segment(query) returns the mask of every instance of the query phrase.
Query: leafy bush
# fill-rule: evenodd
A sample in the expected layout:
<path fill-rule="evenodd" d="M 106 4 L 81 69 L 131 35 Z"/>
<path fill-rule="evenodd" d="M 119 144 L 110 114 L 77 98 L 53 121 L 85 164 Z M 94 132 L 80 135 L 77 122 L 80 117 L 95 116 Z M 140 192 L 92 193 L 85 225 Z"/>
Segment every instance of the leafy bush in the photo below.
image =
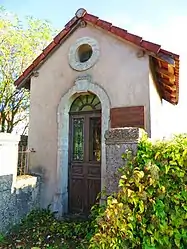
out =
<path fill-rule="evenodd" d="M 159 141 L 153 144 L 145 137 L 139 142 L 137 156 L 133 157 L 130 151 L 124 154 L 123 157 L 126 161 L 126 165 L 120 170 L 122 174 L 119 184 L 119 191 L 112 196 L 108 197 L 106 209 L 98 215 L 97 220 L 96 232 L 90 242 L 89 248 L 117 248 L 154 249 L 187 248 L 187 139 L 186 135 L 181 135 L 173 138 L 169 141 Z"/>
<path fill-rule="evenodd" d="M 126 162 L 124 167 L 120 169 L 121 174 L 121 178 L 119 182 L 119 191 L 108 198 L 106 205 L 97 205 L 92 208 L 91 215 L 88 220 L 56 220 L 54 214 L 49 209 L 45 210 L 36 210 L 30 213 L 26 218 L 22 220 L 21 224 L 13 228 L 7 237 L 0 235 L 0 248 L 46 248 L 50 249 L 61 248 L 66 249 L 70 248 L 85 249 L 109 249 L 132 249 L 173 249 L 178 248 L 183 249 L 187 249 L 187 138 L 184 134 L 175 137 L 169 141 L 161 141 L 153 144 L 145 136 L 139 143 L 137 156 L 134 158 L 129 150 L 122 156 Z"/>

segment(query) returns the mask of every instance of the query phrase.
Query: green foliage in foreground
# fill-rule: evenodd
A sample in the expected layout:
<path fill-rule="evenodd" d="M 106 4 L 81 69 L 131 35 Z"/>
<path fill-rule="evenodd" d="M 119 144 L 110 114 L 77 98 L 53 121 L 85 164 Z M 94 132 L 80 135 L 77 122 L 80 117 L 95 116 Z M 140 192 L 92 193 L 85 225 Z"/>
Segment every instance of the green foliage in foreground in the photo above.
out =
<path fill-rule="evenodd" d="M 107 248 L 118 249 L 132 248 L 139 249 L 187 249 L 187 143 L 187 136 L 181 135 L 167 141 L 161 141 L 153 144 L 145 137 L 139 142 L 137 156 L 133 157 L 130 151 L 126 152 L 123 157 L 126 162 L 125 166 L 121 170 L 121 178 L 119 182 L 119 191 L 112 196 L 108 197 L 106 206 L 95 206 L 92 210 L 92 216 L 87 220 L 57 221 L 52 213 L 48 210 L 35 211 L 28 215 L 27 218 L 6 237 L 0 236 L 0 248 L 70 248 L 109 249 Z"/>
<path fill-rule="evenodd" d="M 122 248 L 162 249 L 178 248 L 183 249 L 187 248 L 187 137 L 184 135 L 180 135 L 169 141 L 163 141 L 152 144 L 146 137 L 139 143 L 137 156 L 133 157 L 131 152 L 127 152 L 124 156 L 127 165 L 121 171 L 122 175 L 119 184 L 120 188 L 117 194 L 108 198 L 106 210 L 97 218 L 98 224 L 97 231 L 91 240 L 90 248 L 114 248 L 118 249 Z"/>
<path fill-rule="evenodd" d="M 86 220 L 75 220 L 71 221 L 67 220 L 60 221 L 56 219 L 53 213 L 52 214 L 49 209 L 47 210 L 35 210 L 30 213 L 24 220 L 22 220 L 21 224 L 13 228 L 10 232 L 6 237 L 0 236 L 0 248 L 22 248 L 26 249 L 33 248 L 45 248 L 52 249 L 59 248 L 57 249 L 78 248 L 86 248 L 86 243 L 89 239 L 90 233 L 92 232 L 90 228 L 90 223 Z"/>

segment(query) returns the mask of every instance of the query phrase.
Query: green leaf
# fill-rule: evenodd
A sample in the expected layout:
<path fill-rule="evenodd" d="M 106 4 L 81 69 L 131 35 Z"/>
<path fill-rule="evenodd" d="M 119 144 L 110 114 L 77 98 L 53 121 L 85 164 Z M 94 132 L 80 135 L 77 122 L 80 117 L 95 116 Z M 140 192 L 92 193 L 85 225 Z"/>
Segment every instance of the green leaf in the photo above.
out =
<path fill-rule="evenodd" d="M 0 43 L 0 101 L 1 105 L 0 112 L 0 132 L 6 132 L 10 133 L 21 123 L 25 122 L 26 127 L 28 122 L 29 104 L 29 91 L 23 88 L 19 90 L 14 86 L 14 82 L 41 52 L 46 46 L 52 38 L 53 33 L 53 29 L 49 23 L 45 21 L 39 20 L 32 18 L 27 18 L 27 20 L 22 22 L 16 15 L 9 13 L 4 9 L 0 7 L 0 32 L 1 30 Z"/>
<path fill-rule="evenodd" d="M 140 213 L 143 213 L 144 211 L 144 204 L 142 200 L 139 202 Z"/>

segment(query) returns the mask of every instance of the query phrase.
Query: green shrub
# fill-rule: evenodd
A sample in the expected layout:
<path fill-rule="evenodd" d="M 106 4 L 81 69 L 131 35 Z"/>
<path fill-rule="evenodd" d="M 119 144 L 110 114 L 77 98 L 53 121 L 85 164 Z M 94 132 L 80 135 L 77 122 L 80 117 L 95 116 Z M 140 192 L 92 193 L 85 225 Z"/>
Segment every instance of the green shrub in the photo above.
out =
<path fill-rule="evenodd" d="M 181 135 L 173 138 L 169 141 L 160 141 L 153 144 L 145 137 L 139 142 L 137 156 L 133 157 L 130 151 L 122 156 L 126 161 L 125 166 L 120 170 L 122 174 L 119 184 L 119 191 L 112 196 L 108 197 L 106 209 L 99 214 L 96 220 L 97 222 L 96 231 L 94 235 L 91 239 L 89 248 L 113 248 L 118 249 L 123 248 L 161 249 L 179 248 L 183 249 L 187 248 L 187 139 L 186 135 Z"/>

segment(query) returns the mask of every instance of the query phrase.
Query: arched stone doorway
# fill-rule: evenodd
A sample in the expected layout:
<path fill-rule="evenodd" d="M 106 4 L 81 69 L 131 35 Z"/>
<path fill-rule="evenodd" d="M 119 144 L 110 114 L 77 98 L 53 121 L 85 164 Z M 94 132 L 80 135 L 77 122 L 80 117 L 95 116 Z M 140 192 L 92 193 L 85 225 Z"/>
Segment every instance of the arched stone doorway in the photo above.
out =
<path fill-rule="evenodd" d="M 99 98 L 94 94 L 88 92 L 78 96 L 74 101 L 71 106 L 70 111 L 70 121 L 69 144 L 69 192 L 69 213 L 82 213 L 86 214 L 89 213 L 90 209 L 95 203 L 97 196 L 101 190 L 101 104 Z"/>
<path fill-rule="evenodd" d="M 69 212 L 68 208 L 69 204 L 68 198 L 69 192 L 68 185 L 69 153 L 69 130 L 70 126 L 69 121 L 69 114 L 72 104 L 75 99 L 76 94 L 84 94 L 90 92 L 96 95 L 99 99 L 101 103 L 101 114 L 102 118 L 101 131 L 101 191 L 105 186 L 106 162 L 106 152 L 105 139 L 104 137 L 105 131 L 109 129 L 110 117 L 110 100 L 105 90 L 101 86 L 96 83 L 92 81 L 91 77 L 88 75 L 83 76 L 79 76 L 75 81 L 74 86 L 65 93 L 62 97 L 59 104 L 57 112 L 58 132 L 58 141 L 57 164 L 56 185 L 57 187 L 53 202 L 53 210 L 59 213 L 59 215 Z"/>

